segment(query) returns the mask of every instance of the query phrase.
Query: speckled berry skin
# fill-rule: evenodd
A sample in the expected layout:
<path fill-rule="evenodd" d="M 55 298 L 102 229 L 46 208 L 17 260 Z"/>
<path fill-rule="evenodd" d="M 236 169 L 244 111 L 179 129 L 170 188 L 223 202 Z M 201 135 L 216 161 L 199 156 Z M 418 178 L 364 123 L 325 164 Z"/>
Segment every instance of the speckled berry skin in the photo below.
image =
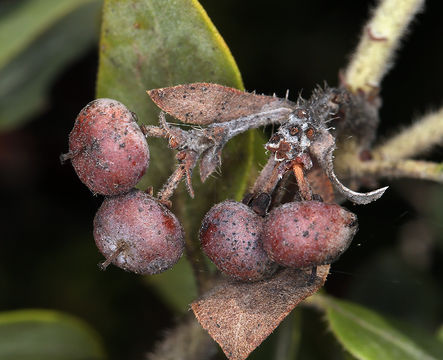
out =
<path fill-rule="evenodd" d="M 262 246 L 261 235 L 263 227 L 263 219 L 254 212 L 247 206 L 238 202 L 227 200 L 212 207 L 203 219 L 200 231 L 200 239 L 203 251 L 213 261 L 217 268 L 227 275 L 235 279 L 245 281 L 255 281 L 263 279 L 271 275 L 276 270 L 276 265 L 267 256 Z"/>
<path fill-rule="evenodd" d="M 91 102 L 82 109 L 77 117 L 69 138 L 69 156 L 76 172 L 81 181 L 94 193 L 105 195 L 115 195 L 125 193 L 135 186 L 143 175 L 149 163 L 149 149 L 145 138 L 135 120 L 135 115 L 128 110 L 122 103 L 111 99 L 98 99 Z"/>
<path fill-rule="evenodd" d="M 356 215 L 335 204 L 327 204 L 317 201 L 290 202 L 272 210 L 265 219 L 264 227 L 263 246 L 271 259 L 282 266 L 294 268 L 304 268 L 319 265 L 329 264 L 335 261 L 349 246 L 358 228 Z"/>
<path fill-rule="evenodd" d="M 94 221 L 94 239 L 99 250 L 108 260 L 119 247 L 123 249 L 112 263 L 122 269 L 140 274 L 157 274 L 170 268 L 178 261 L 184 251 L 184 232 L 179 222 L 173 213 L 148 194 L 138 190 L 133 190 L 126 194 L 106 198 L 96 214 Z"/>

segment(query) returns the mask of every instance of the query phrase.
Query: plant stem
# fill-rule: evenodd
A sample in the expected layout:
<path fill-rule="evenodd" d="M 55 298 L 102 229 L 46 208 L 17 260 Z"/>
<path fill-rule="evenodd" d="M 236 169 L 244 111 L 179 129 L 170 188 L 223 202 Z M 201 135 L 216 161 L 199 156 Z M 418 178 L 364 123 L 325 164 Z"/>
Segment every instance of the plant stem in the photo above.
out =
<path fill-rule="evenodd" d="M 391 67 L 394 54 L 399 45 L 401 38 L 405 34 L 409 24 L 422 7 L 424 0 L 383 0 L 380 1 L 371 18 L 364 28 L 360 41 L 355 53 L 344 74 L 344 84 L 353 92 L 363 91 L 366 94 L 370 95 L 378 92 L 381 80 Z"/>
<path fill-rule="evenodd" d="M 425 161 L 413 160 L 405 159 L 407 160 L 385 161 L 374 161 L 360 162 L 356 168 L 354 168 L 354 172 L 360 176 L 371 176 L 377 178 L 409 178 L 414 179 L 429 180 L 441 183 L 443 183 L 443 163 L 436 163 Z"/>
<path fill-rule="evenodd" d="M 193 226 L 192 216 L 195 216 L 195 209 L 189 209 L 190 204 L 186 194 L 180 191 L 174 199 L 175 210 L 176 214 L 180 219 L 185 229 L 187 229 L 185 236 L 185 254 L 192 268 L 199 296 L 201 295 L 212 286 L 212 276 L 205 259 L 198 240 L 198 229 Z"/>
<path fill-rule="evenodd" d="M 215 343 L 197 321 L 193 316 L 187 316 L 173 329 L 167 332 L 161 342 L 159 343 L 154 351 L 146 356 L 146 360 L 174 360 L 178 359 L 187 360 L 207 360 L 213 358 L 217 351 Z"/>
<path fill-rule="evenodd" d="M 374 149 L 373 156 L 378 159 L 387 160 L 397 160 L 415 157 L 424 153 L 431 149 L 434 146 L 443 143 L 443 108 L 435 112 L 428 114 L 416 122 L 411 126 L 407 128 L 381 145 Z"/>

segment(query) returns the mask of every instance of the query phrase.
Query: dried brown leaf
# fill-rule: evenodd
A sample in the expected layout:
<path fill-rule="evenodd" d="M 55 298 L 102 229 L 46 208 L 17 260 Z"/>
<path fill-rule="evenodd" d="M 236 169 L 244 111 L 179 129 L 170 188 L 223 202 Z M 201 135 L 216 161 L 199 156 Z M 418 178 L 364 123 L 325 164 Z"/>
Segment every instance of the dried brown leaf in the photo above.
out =
<path fill-rule="evenodd" d="M 288 100 L 270 96 L 258 95 L 246 92 L 216 84 L 208 83 L 195 83 L 150 90 L 148 94 L 157 106 L 167 113 L 185 123 L 204 125 L 215 123 L 221 123 L 267 110 L 271 110 L 281 108 L 291 108 L 295 105 Z"/>
<path fill-rule="evenodd" d="M 252 283 L 237 282 L 230 280 L 225 280 L 197 301 L 191 304 L 192 309 L 203 328 L 207 330 L 213 339 L 219 344 L 226 355 L 231 360 L 245 360 L 251 352 L 263 342 L 280 323 L 293 309 L 300 302 L 317 291 L 323 286 L 329 271 L 329 265 L 318 267 L 316 280 L 309 283 L 311 272 L 302 270 L 288 269 L 283 270 L 270 279 L 264 281 Z"/>

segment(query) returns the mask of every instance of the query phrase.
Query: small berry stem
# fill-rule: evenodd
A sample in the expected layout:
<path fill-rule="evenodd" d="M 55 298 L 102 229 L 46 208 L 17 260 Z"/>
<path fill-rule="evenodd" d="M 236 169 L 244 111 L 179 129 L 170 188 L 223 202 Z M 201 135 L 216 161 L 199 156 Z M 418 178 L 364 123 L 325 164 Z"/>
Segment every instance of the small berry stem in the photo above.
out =
<path fill-rule="evenodd" d="M 169 203 L 169 199 L 173 194 L 175 190 L 178 186 L 183 177 L 185 176 L 186 172 L 184 165 L 179 165 L 176 169 L 171 175 L 166 182 L 161 190 L 158 192 L 157 197 L 161 203 Z"/>
<path fill-rule="evenodd" d="M 67 153 L 61 154 L 59 158 L 62 165 L 63 164 L 66 162 L 66 161 L 71 159 L 78 155 L 81 151 L 76 151 L 74 152 L 70 151 Z"/>
<path fill-rule="evenodd" d="M 168 138 L 168 134 L 167 130 L 156 126 L 146 125 L 141 125 L 140 128 L 143 134 L 147 137 L 153 137 L 164 138 Z"/>
<path fill-rule="evenodd" d="M 249 193 L 244 197 L 243 202 L 251 207 L 258 215 L 265 216 L 268 210 L 272 200 L 272 195 L 280 181 L 287 172 L 288 170 L 288 163 L 275 161 L 274 156 L 271 156 L 267 163 L 258 176 L 250 193 Z"/>
<path fill-rule="evenodd" d="M 307 282 L 308 285 L 313 285 L 315 282 L 317 278 L 317 267 L 315 264 L 311 269 L 311 273 Z"/>
<path fill-rule="evenodd" d="M 275 161 L 274 156 L 271 156 L 268 160 L 268 161 L 261 171 L 255 182 L 251 191 L 252 194 L 256 194 L 260 192 L 265 186 L 265 185 L 272 173 L 275 168 L 277 162 Z"/>
<path fill-rule="evenodd" d="M 303 167 L 301 164 L 295 163 L 294 163 L 292 167 L 293 172 L 296 179 L 300 194 L 303 200 L 308 201 L 312 200 L 312 193 L 309 185 L 304 175 L 303 171 Z"/>
<path fill-rule="evenodd" d="M 193 218 L 195 215 L 195 211 L 193 212 L 188 211 L 187 207 L 189 203 L 185 197 L 185 193 L 178 193 L 174 200 L 177 215 L 180 219 L 184 227 L 188 230 L 185 234 L 185 255 L 191 265 L 195 281 L 197 286 L 198 294 L 201 295 L 207 291 L 213 285 L 212 280 L 211 273 L 207 265 L 207 260 L 204 255 L 197 237 L 192 235 L 196 230 L 193 231 L 192 227 L 193 223 Z"/>
<path fill-rule="evenodd" d="M 105 261 L 98 264 L 98 267 L 101 269 L 99 270 L 105 271 L 110 264 L 126 249 L 126 245 L 125 243 L 121 243 L 111 255 Z"/>
<path fill-rule="evenodd" d="M 262 193 L 266 193 L 272 195 L 273 192 L 278 183 L 286 172 L 288 168 L 284 162 L 279 162 L 275 161 L 273 155 L 268 161 L 268 162 L 262 170 L 260 174 L 257 178 L 254 184 L 252 191 L 252 195 L 258 195 Z"/>

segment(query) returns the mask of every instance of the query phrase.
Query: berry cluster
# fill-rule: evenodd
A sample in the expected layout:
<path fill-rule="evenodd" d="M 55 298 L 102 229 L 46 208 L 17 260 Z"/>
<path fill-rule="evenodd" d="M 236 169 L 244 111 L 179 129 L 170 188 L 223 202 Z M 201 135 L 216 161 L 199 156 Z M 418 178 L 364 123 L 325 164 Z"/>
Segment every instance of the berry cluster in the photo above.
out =
<path fill-rule="evenodd" d="M 101 265 L 104 269 L 111 263 L 123 269 L 141 274 L 156 274 L 174 266 L 184 251 L 184 232 L 178 220 L 170 210 L 170 199 L 181 180 L 185 180 L 189 194 L 194 196 L 191 180 L 192 171 L 200 159 L 200 175 L 203 182 L 220 165 L 222 149 L 229 139 L 249 129 L 271 124 L 280 124 L 279 129 L 265 146 L 272 154 L 249 193 L 241 203 L 229 200 L 215 205 L 204 217 L 199 235 L 202 249 L 222 272 L 235 279 L 243 281 L 256 281 L 271 276 L 279 266 L 294 268 L 311 268 L 314 277 L 316 266 L 333 262 L 346 250 L 357 230 L 357 217 L 338 205 L 324 203 L 306 176 L 316 166 L 329 185 L 333 184 L 339 193 L 356 203 L 364 204 L 377 199 L 383 194 L 385 188 L 366 193 L 359 193 L 346 188 L 335 176 L 331 154 L 335 148 L 335 138 L 326 125 L 344 114 L 351 105 L 349 96 L 341 89 L 318 90 L 308 102 L 300 98 L 297 104 L 285 99 L 247 93 L 215 84 L 198 83 L 148 91 L 149 95 L 159 107 L 183 122 L 196 126 L 186 131 L 176 124 L 168 124 L 164 113 L 160 113 L 160 126 L 137 126 L 136 116 L 117 100 L 98 99 L 90 103 L 79 113 L 69 138 L 69 153 L 62 155 L 62 160 L 70 159 L 79 178 L 93 193 L 107 196 L 94 218 L 94 237 L 98 248 L 106 259 Z M 149 152 L 146 137 L 167 138 L 170 148 L 177 150 L 177 167 L 156 196 L 133 188 L 148 168 Z M 286 194 L 290 199 L 284 201 L 285 180 L 290 173 L 298 188 Z"/>
<path fill-rule="evenodd" d="M 333 262 L 346 250 L 357 230 L 357 219 L 354 214 L 335 204 L 327 204 L 317 201 L 290 202 L 275 208 L 263 218 L 242 203 L 231 201 L 225 201 L 214 206 L 205 216 L 200 231 L 200 239 L 204 252 L 222 272 L 236 279 L 246 281 L 255 281 L 271 276 L 276 269 L 276 264 L 291 268 L 309 268 Z"/>
<path fill-rule="evenodd" d="M 109 99 L 97 99 L 88 104 L 80 111 L 69 137 L 69 153 L 61 155 L 62 161 L 69 159 L 81 181 L 94 193 L 107 196 L 98 210 L 94 220 L 94 239 L 99 250 L 107 260 L 100 265 L 104 269 L 111 263 L 123 269 L 141 274 L 155 274 L 166 270 L 175 264 L 182 255 L 184 247 L 184 232 L 175 215 L 156 199 L 147 193 L 133 189 L 145 172 L 149 163 L 149 155 L 148 144 L 136 121 L 136 116 L 118 101 Z"/>

